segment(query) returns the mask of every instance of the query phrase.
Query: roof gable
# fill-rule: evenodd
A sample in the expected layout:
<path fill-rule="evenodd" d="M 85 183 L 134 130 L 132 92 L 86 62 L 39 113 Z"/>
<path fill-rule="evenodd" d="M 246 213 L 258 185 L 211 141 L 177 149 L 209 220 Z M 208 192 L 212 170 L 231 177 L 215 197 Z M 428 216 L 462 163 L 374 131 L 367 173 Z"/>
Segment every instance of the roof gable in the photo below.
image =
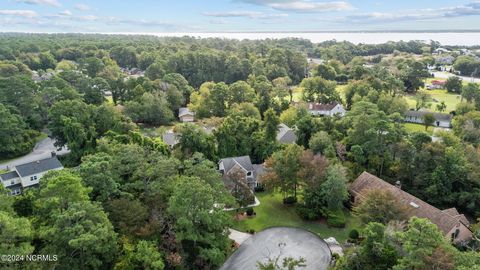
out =
<path fill-rule="evenodd" d="M 50 170 L 56 169 L 63 168 L 63 166 L 60 162 L 57 157 L 53 157 L 49 158 L 32 162 L 16 166 L 15 168 L 19 175 L 20 176 L 22 177 L 36 174 L 46 172 Z"/>
<path fill-rule="evenodd" d="M 370 190 L 378 189 L 382 190 L 386 190 L 392 193 L 396 198 L 398 203 L 403 205 L 408 209 L 407 213 L 409 217 L 414 216 L 421 218 L 427 218 L 433 223 L 437 225 L 440 230 L 445 234 L 449 233 L 452 228 L 461 223 L 467 227 L 469 226 L 468 220 L 462 215 L 451 215 L 459 212 L 456 210 L 448 209 L 443 211 L 406 192 L 395 186 L 377 177 L 366 172 L 364 172 L 350 185 L 349 189 L 351 193 L 362 197 Z"/>
<path fill-rule="evenodd" d="M 237 164 L 242 168 L 247 171 L 253 171 L 253 166 L 252 164 L 249 156 L 241 156 L 239 157 L 232 157 L 221 159 L 220 162 L 223 163 L 224 169 L 226 173 L 228 172 Z"/>

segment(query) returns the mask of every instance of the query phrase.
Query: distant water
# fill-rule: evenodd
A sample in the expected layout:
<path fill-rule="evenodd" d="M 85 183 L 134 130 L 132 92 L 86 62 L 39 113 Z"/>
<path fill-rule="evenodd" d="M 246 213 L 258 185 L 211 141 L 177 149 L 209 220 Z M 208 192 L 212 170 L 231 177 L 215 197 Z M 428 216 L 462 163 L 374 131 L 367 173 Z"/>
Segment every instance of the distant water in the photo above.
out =
<path fill-rule="evenodd" d="M 348 41 L 356 44 L 360 43 L 369 44 L 378 44 L 390 41 L 401 41 L 420 40 L 428 42 L 432 40 L 437 41 L 444 45 L 462 45 L 467 46 L 480 45 L 480 32 L 414 32 L 410 33 L 406 32 L 334 32 L 330 33 L 326 32 L 294 32 L 290 33 L 286 32 L 281 32 L 277 33 L 271 32 L 264 33 L 256 32 L 251 33 L 243 32 L 234 33 L 233 31 L 228 33 L 136 33 L 139 34 L 145 34 L 159 36 L 172 36 L 176 37 L 187 36 L 199 37 L 204 38 L 215 37 L 231 39 L 237 39 L 241 40 L 246 39 L 257 40 L 270 38 L 275 39 L 291 37 L 308 39 L 314 43 L 335 39 L 338 41 Z"/>

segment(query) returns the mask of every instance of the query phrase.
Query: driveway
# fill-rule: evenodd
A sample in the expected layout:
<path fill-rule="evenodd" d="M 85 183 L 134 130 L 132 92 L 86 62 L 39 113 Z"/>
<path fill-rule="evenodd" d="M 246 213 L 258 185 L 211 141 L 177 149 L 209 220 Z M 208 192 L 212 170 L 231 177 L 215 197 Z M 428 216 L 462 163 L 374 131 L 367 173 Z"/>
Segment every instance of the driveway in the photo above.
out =
<path fill-rule="evenodd" d="M 478 78 L 474 78 L 472 79 L 471 77 L 459 76 L 456 75 L 448 72 L 433 72 L 435 78 L 440 78 L 447 79 L 450 77 L 455 76 L 460 77 L 463 81 L 468 82 L 472 82 L 472 80 L 476 83 L 480 83 L 480 79 Z"/>
<path fill-rule="evenodd" d="M 31 153 L 21 157 L 16 158 L 0 164 L 0 170 L 8 170 L 15 166 L 47 158 L 51 157 L 51 153 L 54 152 L 58 155 L 63 155 L 69 153 L 69 150 L 65 147 L 59 150 L 54 146 L 54 142 L 55 141 L 48 137 L 37 143 Z"/>
<path fill-rule="evenodd" d="M 233 229 L 229 229 L 230 235 L 229 233 L 229 238 L 234 241 L 239 245 L 243 244 L 243 242 L 244 242 L 251 237 L 252 237 L 252 235 L 247 233 L 241 232 Z"/>
<path fill-rule="evenodd" d="M 290 257 L 297 259 L 301 257 L 305 259 L 306 267 L 301 270 L 325 270 L 329 267 L 331 260 L 331 253 L 327 243 L 316 235 L 308 231 L 298 228 L 274 227 L 260 232 L 246 239 L 243 243 L 231 256 L 219 270 L 254 270 L 258 269 L 256 264 L 259 262 L 267 263 L 268 259 L 274 260 L 280 256 L 279 264 L 283 263 L 283 258 Z"/>

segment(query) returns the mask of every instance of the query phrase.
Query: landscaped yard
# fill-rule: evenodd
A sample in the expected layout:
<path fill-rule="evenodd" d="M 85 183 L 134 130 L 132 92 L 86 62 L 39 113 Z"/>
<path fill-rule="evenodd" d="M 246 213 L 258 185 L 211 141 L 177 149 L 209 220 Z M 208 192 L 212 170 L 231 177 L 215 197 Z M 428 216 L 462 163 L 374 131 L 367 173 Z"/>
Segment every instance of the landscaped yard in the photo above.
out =
<path fill-rule="evenodd" d="M 404 124 L 406 131 L 410 133 L 417 132 L 425 132 L 432 136 L 434 129 L 434 127 L 433 126 L 429 126 L 427 130 L 425 130 L 425 126 L 423 124 L 411 123 L 406 123 Z"/>
<path fill-rule="evenodd" d="M 432 105 L 430 109 L 432 111 L 436 111 L 436 105 L 441 103 L 443 100 L 447 106 L 446 110 L 444 111 L 447 113 L 451 111 L 455 110 L 457 104 L 461 102 L 461 96 L 457 94 L 448 93 L 447 90 L 443 90 L 437 89 L 439 90 L 424 90 L 429 94 L 430 94 L 433 100 Z M 415 99 L 415 95 L 406 95 L 405 97 L 409 106 L 409 108 L 414 109 L 415 109 L 415 105 L 416 103 Z"/>
<path fill-rule="evenodd" d="M 260 205 L 254 208 L 257 216 L 250 218 L 246 218 L 240 221 L 234 221 L 234 229 L 245 232 L 251 229 L 255 230 L 257 232 L 267 228 L 280 226 L 295 227 L 306 229 L 317 234 L 322 238 L 335 237 L 339 242 L 343 242 L 348 238 L 348 234 L 351 229 L 356 229 L 360 228 L 360 222 L 357 218 L 352 216 L 348 211 L 345 211 L 346 221 L 346 228 L 334 228 L 327 226 L 325 220 L 310 222 L 302 220 L 295 211 L 295 206 L 287 205 L 283 204 L 281 194 L 268 192 L 264 192 L 262 193 L 257 193 L 256 196 L 260 201 Z"/>

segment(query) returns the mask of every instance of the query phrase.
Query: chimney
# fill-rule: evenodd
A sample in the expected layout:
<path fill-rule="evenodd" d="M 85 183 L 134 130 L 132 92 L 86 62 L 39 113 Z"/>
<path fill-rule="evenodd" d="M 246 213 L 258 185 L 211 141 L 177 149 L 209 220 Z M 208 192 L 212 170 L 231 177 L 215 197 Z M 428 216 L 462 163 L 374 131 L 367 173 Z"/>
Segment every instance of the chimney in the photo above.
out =
<path fill-rule="evenodd" d="M 40 161 L 38 160 L 37 159 L 36 164 L 40 164 Z"/>
<path fill-rule="evenodd" d="M 401 181 L 396 181 L 395 184 L 396 187 L 400 189 L 401 189 Z"/>
<path fill-rule="evenodd" d="M 51 157 L 56 157 L 56 152 L 54 151 L 51 152 Z"/>

